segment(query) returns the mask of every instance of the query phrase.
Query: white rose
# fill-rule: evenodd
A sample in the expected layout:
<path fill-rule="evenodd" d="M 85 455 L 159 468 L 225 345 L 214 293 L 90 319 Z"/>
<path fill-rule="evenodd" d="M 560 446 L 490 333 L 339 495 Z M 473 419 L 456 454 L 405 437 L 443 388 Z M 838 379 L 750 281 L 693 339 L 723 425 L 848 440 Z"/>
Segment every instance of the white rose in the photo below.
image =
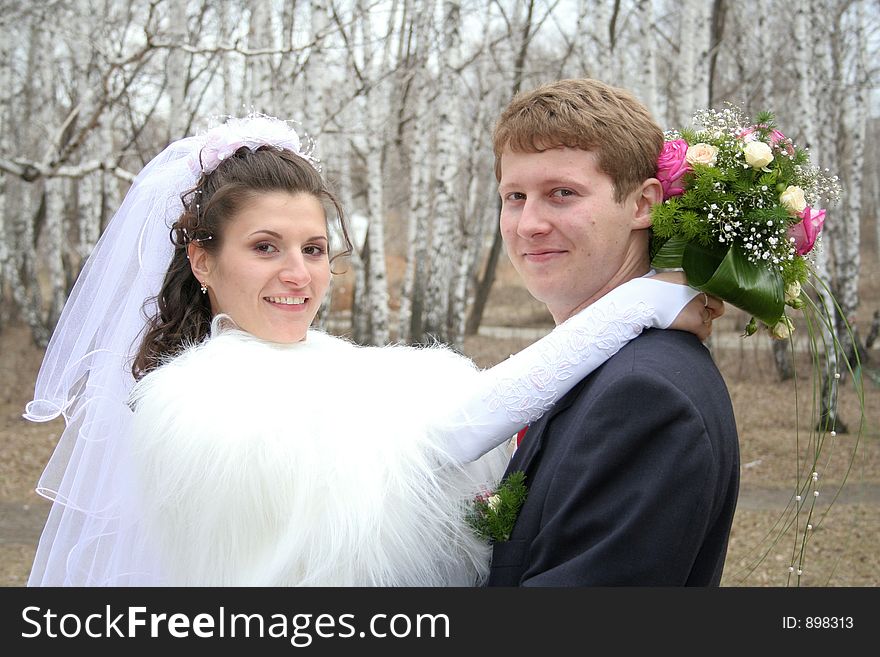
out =
<path fill-rule="evenodd" d="M 806 203 L 803 189 L 797 186 L 788 186 L 780 196 L 780 201 L 786 208 L 792 216 L 796 216 L 803 212 L 806 207 Z"/>
<path fill-rule="evenodd" d="M 688 147 L 686 155 L 686 160 L 690 165 L 698 164 L 710 166 L 715 166 L 717 157 L 718 149 L 712 145 L 704 143 L 698 143 Z"/>
<path fill-rule="evenodd" d="M 801 287 L 800 282 L 796 280 L 786 286 L 785 291 L 785 302 L 789 303 L 793 302 L 799 298 L 801 294 Z"/>
<path fill-rule="evenodd" d="M 487 507 L 493 511 L 496 511 L 501 502 L 501 499 L 499 495 L 496 494 L 491 496 L 487 499 Z"/>
<path fill-rule="evenodd" d="M 747 164 L 753 168 L 760 169 L 764 167 L 773 160 L 772 152 L 770 146 L 761 141 L 752 141 L 745 146 L 744 153 Z"/>

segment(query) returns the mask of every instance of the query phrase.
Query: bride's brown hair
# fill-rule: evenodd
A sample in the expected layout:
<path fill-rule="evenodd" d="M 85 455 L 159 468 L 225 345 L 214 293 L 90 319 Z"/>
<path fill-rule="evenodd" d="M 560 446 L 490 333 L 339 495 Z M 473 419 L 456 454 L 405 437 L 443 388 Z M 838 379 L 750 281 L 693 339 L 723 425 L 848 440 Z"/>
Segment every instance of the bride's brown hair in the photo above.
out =
<path fill-rule="evenodd" d="M 209 332 L 212 319 L 210 302 L 190 269 L 187 248 L 190 242 L 195 242 L 210 253 L 216 253 L 221 246 L 225 224 L 255 195 L 268 192 L 307 193 L 321 201 L 328 223 L 335 217 L 344 243 L 342 251 L 334 255 L 331 260 L 350 254 L 352 248 L 341 205 L 322 176 L 309 161 L 290 151 L 264 146 L 252 151 L 244 146 L 222 162 L 215 170 L 202 176 L 195 187 L 181 195 L 184 211 L 170 228 L 170 238 L 174 246 L 174 253 L 158 295 L 147 303 L 156 302 L 157 312 L 147 319 L 147 327 L 132 366 L 133 376 L 138 380 L 188 345 L 200 342 Z"/>

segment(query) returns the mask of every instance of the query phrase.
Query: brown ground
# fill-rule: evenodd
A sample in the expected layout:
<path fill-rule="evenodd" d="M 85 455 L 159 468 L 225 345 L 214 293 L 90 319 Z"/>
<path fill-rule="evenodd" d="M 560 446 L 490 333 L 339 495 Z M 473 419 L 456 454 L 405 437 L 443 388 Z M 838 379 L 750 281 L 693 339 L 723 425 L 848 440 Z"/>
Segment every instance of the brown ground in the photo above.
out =
<path fill-rule="evenodd" d="M 800 364 L 799 409 L 795 407 L 794 383 L 778 383 L 765 336 L 737 338 L 746 318 L 731 307 L 725 317 L 716 322 L 711 347 L 730 390 L 741 436 L 742 482 L 739 507 L 734 522 L 723 586 L 781 586 L 798 584 L 796 573 L 789 576 L 789 565 L 802 566 L 801 586 L 875 586 L 880 584 L 880 437 L 880 385 L 868 381 L 864 392 L 866 423 L 858 437 L 858 401 L 851 383 L 841 391 L 842 417 L 855 431 L 825 440 L 814 465 L 816 445 L 809 440 L 810 387 L 806 379 L 808 368 Z M 35 425 L 20 418 L 25 404 L 30 397 L 42 353 L 31 344 L 27 328 L 11 325 L 0 334 L 0 586 L 20 586 L 25 584 L 48 504 L 32 490 L 61 430 L 60 421 Z M 547 326 L 547 312 L 515 284 L 515 276 L 503 267 L 483 325 Z M 492 365 L 531 342 L 535 336 L 519 334 L 508 338 L 477 336 L 467 339 L 466 350 L 481 366 Z M 872 311 L 880 306 L 877 265 L 865 266 L 863 291 L 863 332 Z M 796 485 L 815 470 L 819 473 L 817 498 L 808 489 L 805 508 L 797 515 L 789 503 Z M 880 353 L 876 348 L 870 353 L 875 369 L 880 363 Z M 797 437 L 795 416 L 802 417 Z"/>

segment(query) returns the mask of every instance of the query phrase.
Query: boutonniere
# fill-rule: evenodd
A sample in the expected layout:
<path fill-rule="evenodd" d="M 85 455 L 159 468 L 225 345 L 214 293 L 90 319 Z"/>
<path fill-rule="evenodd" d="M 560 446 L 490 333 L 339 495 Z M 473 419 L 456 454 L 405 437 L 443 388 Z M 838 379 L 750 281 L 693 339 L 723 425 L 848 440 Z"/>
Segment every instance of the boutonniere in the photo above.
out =
<path fill-rule="evenodd" d="M 521 471 L 514 471 L 503 479 L 495 491 L 482 493 L 476 497 L 468 515 L 468 520 L 472 528 L 478 536 L 490 542 L 501 542 L 509 540 L 512 531 L 518 514 L 526 498 L 527 489 L 524 483 L 526 475 Z"/>

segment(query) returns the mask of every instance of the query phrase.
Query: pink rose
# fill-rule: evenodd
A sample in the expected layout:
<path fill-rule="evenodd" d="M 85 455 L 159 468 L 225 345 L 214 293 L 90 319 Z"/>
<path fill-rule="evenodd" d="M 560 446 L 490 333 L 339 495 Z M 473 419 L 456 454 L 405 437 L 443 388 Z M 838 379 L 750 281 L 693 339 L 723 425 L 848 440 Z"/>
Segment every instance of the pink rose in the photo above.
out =
<path fill-rule="evenodd" d="M 692 171 L 692 167 L 687 163 L 686 159 L 688 148 L 688 144 L 685 140 L 679 139 L 665 142 L 658 159 L 658 169 L 657 178 L 661 183 L 663 191 L 663 200 L 683 194 L 685 190 L 682 180 L 685 174 Z"/>
<path fill-rule="evenodd" d="M 784 150 L 788 155 L 794 155 L 794 149 L 790 140 L 782 133 L 776 129 L 772 129 L 770 135 L 771 145 L 775 146 L 779 146 L 780 150 Z M 746 142 L 754 141 L 757 138 L 755 133 L 759 127 L 766 127 L 762 125 L 760 126 L 753 126 L 742 131 L 738 136 Z"/>
<path fill-rule="evenodd" d="M 819 234 L 823 227 L 826 211 L 824 210 L 815 210 L 808 206 L 797 216 L 802 218 L 802 222 L 789 227 L 788 234 L 790 238 L 793 238 L 796 251 L 801 256 L 805 255 L 811 251 Z"/>
<path fill-rule="evenodd" d="M 775 129 L 771 131 L 771 143 L 789 155 L 794 155 L 795 150 L 791 140 L 784 136 L 784 134 Z"/>
<path fill-rule="evenodd" d="M 781 141 L 787 140 L 783 133 L 775 129 L 771 130 L 771 143 L 775 145 Z"/>

